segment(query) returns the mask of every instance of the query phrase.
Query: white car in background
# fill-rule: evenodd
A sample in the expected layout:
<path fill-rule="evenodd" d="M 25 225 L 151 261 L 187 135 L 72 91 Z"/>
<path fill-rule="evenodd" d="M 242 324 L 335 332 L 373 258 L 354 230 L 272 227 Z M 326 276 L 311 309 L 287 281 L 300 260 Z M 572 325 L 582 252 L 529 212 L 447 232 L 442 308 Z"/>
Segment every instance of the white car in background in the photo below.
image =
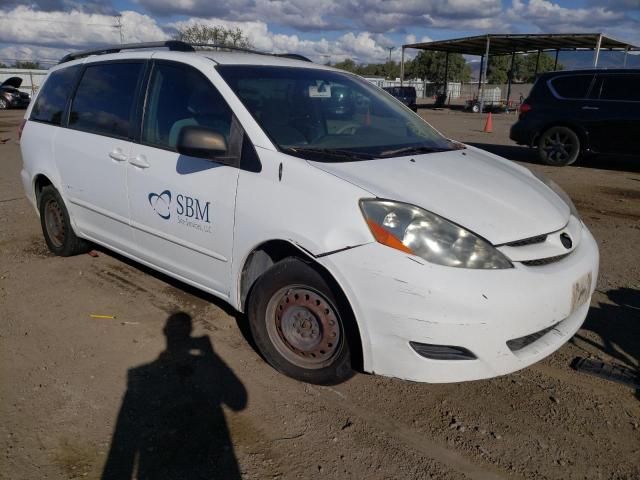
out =
<path fill-rule="evenodd" d="M 40 215 L 45 240 L 52 252 L 65 256 L 81 252 L 87 239 L 223 299 L 248 316 L 254 340 L 264 358 L 279 371 L 306 382 L 329 384 L 348 378 L 354 366 L 368 372 L 424 382 L 452 382 L 493 377 L 526 367 L 555 351 L 579 329 L 586 316 L 598 271 L 598 247 L 567 196 L 553 183 L 508 160 L 447 139 L 394 98 L 355 75 L 299 59 L 263 54 L 195 50 L 180 42 L 114 48 L 68 56 L 52 70 L 25 116 L 21 140 L 24 190 Z"/>

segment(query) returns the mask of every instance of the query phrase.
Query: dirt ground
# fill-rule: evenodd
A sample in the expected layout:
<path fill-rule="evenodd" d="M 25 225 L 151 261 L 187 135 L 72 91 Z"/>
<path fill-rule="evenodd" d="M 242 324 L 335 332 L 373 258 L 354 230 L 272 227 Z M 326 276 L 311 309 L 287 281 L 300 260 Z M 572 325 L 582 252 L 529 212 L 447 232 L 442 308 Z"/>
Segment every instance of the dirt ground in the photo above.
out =
<path fill-rule="evenodd" d="M 494 115 L 492 134 L 482 133 L 483 116 L 423 109 L 420 113 L 448 136 L 489 149 L 549 175 L 570 194 L 601 247 L 601 272 L 587 321 L 572 341 L 551 356 L 526 370 L 492 380 L 443 385 L 420 384 L 362 374 L 334 388 L 305 385 L 278 374 L 257 355 L 246 338 L 246 322 L 218 300 L 108 252 L 63 259 L 48 254 L 36 214 L 25 199 L 19 177 L 21 162 L 15 131 L 23 112 L 0 112 L 0 145 L 0 479 L 71 479 L 102 478 L 232 478 L 503 479 L 640 479 L 640 391 L 574 371 L 569 365 L 576 356 L 594 357 L 640 371 L 640 158 L 591 158 L 570 167 L 554 168 L 536 164 L 533 152 L 509 143 L 507 130 L 515 115 Z M 189 321 L 193 324 L 192 338 L 185 340 Z M 92 318 L 90 314 L 110 315 L 116 318 Z M 212 461 L 193 463 L 204 456 Z"/>

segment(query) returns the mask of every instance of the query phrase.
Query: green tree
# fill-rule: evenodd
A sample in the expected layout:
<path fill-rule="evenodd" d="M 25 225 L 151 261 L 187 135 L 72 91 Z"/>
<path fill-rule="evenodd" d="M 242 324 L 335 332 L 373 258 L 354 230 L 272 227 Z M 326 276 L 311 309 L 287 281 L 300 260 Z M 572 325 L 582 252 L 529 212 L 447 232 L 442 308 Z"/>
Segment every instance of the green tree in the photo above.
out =
<path fill-rule="evenodd" d="M 487 80 L 489 84 L 507 84 L 509 72 L 511 65 L 511 56 L 506 56 L 502 55 L 500 56 L 490 56 L 489 59 L 487 71 Z"/>
<path fill-rule="evenodd" d="M 415 78 L 421 78 L 432 82 L 441 84 L 444 83 L 446 56 L 445 52 L 420 51 L 413 61 L 404 66 L 408 77 Z M 465 82 L 470 81 L 471 75 L 471 69 L 461 54 L 449 54 L 448 81 Z"/>
<path fill-rule="evenodd" d="M 352 59 L 348 58 L 346 58 L 346 59 L 333 65 L 336 68 L 344 70 L 353 73 L 357 73 L 358 66 L 357 65 Z"/>
<path fill-rule="evenodd" d="M 537 53 L 531 53 L 521 57 L 521 61 L 517 65 L 514 74 L 517 79 L 523 82 L 528 83 L 535 81 L 536 71 Z M 555 59 L 551 56 L 543 52 L 539 57 L 537 73 L 542 73 L 554 70 Z M 556 70 L 562 70 L 564 65 L 558 64 Z"/>
<path fill-rule="evenodd" d="M 13 66 L 14 68 L 23 69 L 41 69 L 40 63 L 37 61 L 16 61 Z"/>
<path fill-rule="evenodd" d="M 252 48 L 252 44 L 242 30 L 238 28 L 227 28 L 223 26 L 210 26 L 202 24 L 195 24 L 182 29 L 178 29 L 176 34 L 174 35 L 174 39 L 183 41 L 189 43 L 201 43 L 230 46 L 245 48 Z"/>

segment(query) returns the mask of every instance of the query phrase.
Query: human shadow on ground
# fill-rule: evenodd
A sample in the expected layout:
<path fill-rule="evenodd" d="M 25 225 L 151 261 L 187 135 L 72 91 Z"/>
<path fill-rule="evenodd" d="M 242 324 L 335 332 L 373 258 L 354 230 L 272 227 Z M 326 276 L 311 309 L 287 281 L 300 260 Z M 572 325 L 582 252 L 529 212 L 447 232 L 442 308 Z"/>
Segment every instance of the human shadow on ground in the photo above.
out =
<path fill-rule="evenodd" d="M 597 307 L 591 307 L 582 329 L 594 332 L 600 339 L 600 343 L 578 333 L 575 337 L 587 344 L 605 353 L 614 359 L 619 364 L 636 372 L 636 375 L 640 375 L 640 290 L 629 288 L 619 288 L 605 292 L 611 303 L 599 303 Z M 636 389 L 636 395 L 640 400 L 640 389 Z"/>
<path fill-rule="evenodd" d="M 247 393 L 242 383 L 215 352 L 208 336 L 192 337 L 192 319 L 188 314 L 181 312 L 170 315 L 164 328 L 167 346 L 155 361 L 129 370 L 127 388 L 118 416 L 108 457 L 102 475 L 102 480 L 127 479 L 151 480 L 162 479 L 240 479 L 241 477 L 222 406 L 226 405 L 234 411 L 244 410 L 247 402 Z"/>

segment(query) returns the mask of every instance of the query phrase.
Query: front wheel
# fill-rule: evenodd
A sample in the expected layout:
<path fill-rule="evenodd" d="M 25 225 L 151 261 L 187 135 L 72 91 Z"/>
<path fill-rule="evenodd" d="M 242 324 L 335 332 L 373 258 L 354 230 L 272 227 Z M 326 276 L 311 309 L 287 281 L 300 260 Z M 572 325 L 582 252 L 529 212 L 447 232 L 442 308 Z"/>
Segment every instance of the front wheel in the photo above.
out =
<path fill-rule="evenodd" d="M 251 331 L 259 351 L 274 368 L 290 377 L 313 384 L 336 384 L 353 376 L 346 325 L 349 318 L 346 309 L 338 307 L 339 303 L 331 288 L 320 273 L 297 258 L 287 258 L 273 266 L 256 281 L 249 298 L 248 313 Z"/>
<path fill-rule="evenodd" d="M 561 126 L 557 126 L 547 129 L 541 136 L 538 142 L 538 151 L 540 159 L 546 164 L 554 166 L 564 166 L 569 165 L 575 162 L 580 152 L 580 140 L 576 133 L 568 127 Z"/>
<path fill-rule="evenodd" d="M 3 110 L 8 108 L 8 104 L 5 98 L 0 97 L 0 110 Z"/>

